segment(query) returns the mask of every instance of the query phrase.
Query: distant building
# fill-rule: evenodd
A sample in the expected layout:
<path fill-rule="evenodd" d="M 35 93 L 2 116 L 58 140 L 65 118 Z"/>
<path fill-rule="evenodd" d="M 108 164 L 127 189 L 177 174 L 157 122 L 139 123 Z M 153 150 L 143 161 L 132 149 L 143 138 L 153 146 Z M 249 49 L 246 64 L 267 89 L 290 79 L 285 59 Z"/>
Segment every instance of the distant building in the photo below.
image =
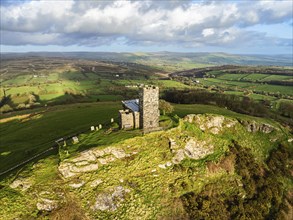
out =
<path fill-rule="evenodd" d="M 159 127 L 159 88 L 154 86 L 141 86 L 139 93 L 139 99 L 137 99 L 122 101 L 123 110 L 119 110 L 120 126 L 121 129 L 129 129 L 142 128 L 146 132 L 158 129 Z"/>

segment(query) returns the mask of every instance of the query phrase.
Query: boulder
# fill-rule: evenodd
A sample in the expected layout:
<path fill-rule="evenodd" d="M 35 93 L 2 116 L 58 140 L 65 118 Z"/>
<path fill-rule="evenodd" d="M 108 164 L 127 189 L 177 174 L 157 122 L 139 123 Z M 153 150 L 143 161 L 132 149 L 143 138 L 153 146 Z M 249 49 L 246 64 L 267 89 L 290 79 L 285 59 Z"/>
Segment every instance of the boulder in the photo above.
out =
<path fill-rule="evenodd" d="M 184 120 L 190 123 L 194 123 L 197 124 L 202 131 L 208 131 L 214 134 L 218 134 L 224 127 L 230 128 L 234 126 L 237 122 L 234 120 L 227 118 L 223 116 L 205 115 L 199 115 L 191 114 L 186 116 L 185 116 Z"/>
<path fill-rule="evenodd" d="M 78 157 L 74 158 L 75 159 L 71 160 L 72 162 L 87 161 L 95 161 L 96 159 L 95 155 L 93 154 L 92 150 L 88 150 L 88 151 L 81 152 Z"/>
<path fill-rule="evenodd" d="M 123 149 L 121 149 L 113 148 L 111 152 L 111 154 L 117 158 L 118 159 L 119 159 L 123 158 L 127 156 Z"/>
<path fill-rule="evenodd" d="M 118 186 L 112 190 L 112 194 L 111 192 L 102 193 L 98 194 L 94 205 L 91 207 L 93 210 L 110 211 L 115 211 L 120 205 L 123 200 L 124 202 L 125 195 L 131 191 L 129 189 L 125 189 L 121 186 Z"/>
<path fill-rule="evenodd" d="M 13 181 L 10 185 L 10 187 L 14 189 L 18 188 L 22 191 L 26 191 L 27 190 L 32 186 L 32 182 L 28 179 L 17 179 Z"/>
<path fill-rule="evenodd" d="M 85 166 L 76 166 L 75 164 L 66 162 L 64 162 L 60 164 L 58 168 L 59 172 L 61 173 L 64 178 L 69 178 L 74 176 L 80 173 L 89 172 L 97 170 L 99 167 L 100 166 L 96 163 L 92 164 L 89 164 Z"/>
<path fill-rule="evenodd" d="M 262 123 L 258 123 L 255 121 L 240 121 L 241 124 L 245 127 L 248 132 L 252 132 L 254 133 L 259 131 L 265 133 L 270 133 L 274 130 L 276 129 L 272 126 L 268 124 Z"/>
<path fill-rule="evenodd" d="M 186 159 L 185 158 L 184 150 L 183 149 L 179 149 L 176 153 L 174 157 L 172 159 L 172 163 L 175 164 L 179 164 L 182 160 Z"/>
<path fill-rule="evenodd" d="M 213 146 L 211 145 L 206 145 L 208 144 L 204 141 L 200 142 L 193 139 L 190 139 L 186 144 L 184 151 L 185 155 L 190 158 L 195 159 L 200 159 L 208 155 L 209 154 L 213 153 Z"/>
<path fill-rule="evenodd" d="M 54 210 L 58 208 L 58 202 L 57 200 L 53 200 L 44 198 L 40 198 L 38 202 L 37 203 L 37 209 L 41 211 L 50 211 Z"/>

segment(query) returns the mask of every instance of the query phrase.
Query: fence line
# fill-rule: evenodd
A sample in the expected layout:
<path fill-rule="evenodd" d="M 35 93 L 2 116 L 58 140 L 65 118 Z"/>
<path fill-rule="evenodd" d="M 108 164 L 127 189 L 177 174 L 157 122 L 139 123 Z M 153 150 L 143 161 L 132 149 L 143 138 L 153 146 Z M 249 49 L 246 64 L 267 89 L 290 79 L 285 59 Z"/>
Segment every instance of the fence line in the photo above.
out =
<path fill-rule="evenodd" d="M 52 150 L 56 149 L 59 145 L 60 144 L 56 141 L 51 141 L 43 143 L 42 143 L 35 146 L 39 146 L 47 144 L 51 144 L 53 145 L 54 143 L 58 145 L 52 146 L 44 151 L 39 153 L 24 161 L 10 168 L 5 171 L 1 172 L 0 175 L 1 176 L 10 172 L 11 171 L 20 167 L 42 155 Z M 62 140 L 66 141 L 73 137 L 78 135 L 83 134 L 88 131 L 90 130 L 85 128 L 81 130 L 74 133 L 75 134 L 70 134 L 64 137 L 55 140 L 63 139 Z M 104 125 L 111 124 L 107 121 L 103 122 L 98 124 L 98 125 L 100 124 Z M 93 126 L 95 126 L 94 124 Z"/>
<path fill-rule="evenodd" d="M 0 173 L 0 177 L 1 176 L 23 165 L 24 165 L 29 162 L 42 155 L 56 148 L 54 147 L 50 147 L 50 148 L 42 152 L 37 154 L 30 158 L 12 167 L 5 171 Z"/>

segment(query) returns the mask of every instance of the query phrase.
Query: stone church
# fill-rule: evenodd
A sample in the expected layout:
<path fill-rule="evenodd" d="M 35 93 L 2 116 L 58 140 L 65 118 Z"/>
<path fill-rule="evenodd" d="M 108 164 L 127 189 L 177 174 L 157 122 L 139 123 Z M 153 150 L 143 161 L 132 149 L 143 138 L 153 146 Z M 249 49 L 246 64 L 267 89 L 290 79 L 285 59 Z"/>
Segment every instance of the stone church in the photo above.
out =
<path fill-rule="evenodd" d="M 121 129 L 133 129 L 140 128 L 146 131 L 150 131 L 155 130 L 159 128 L 159 115 L 160 117 L 159 108 L 159 88 L 155 86 L 144 86 L 140 88 L 139 95 L 139 99 L 137 99 L 122 101 L 123 110 L 119 110 L 120 126 Z"/>

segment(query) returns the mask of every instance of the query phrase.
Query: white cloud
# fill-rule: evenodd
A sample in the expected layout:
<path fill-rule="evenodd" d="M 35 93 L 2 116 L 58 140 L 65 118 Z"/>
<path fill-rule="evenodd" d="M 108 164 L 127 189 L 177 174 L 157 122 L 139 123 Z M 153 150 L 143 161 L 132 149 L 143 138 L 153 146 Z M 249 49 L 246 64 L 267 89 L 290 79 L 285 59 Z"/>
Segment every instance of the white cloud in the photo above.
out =
<path fill-rule="evenodd" d="M 251 1 L 174 1 L 170 2 L 162 1 L 87 1 L 61 0 L 59 1 L 31 1 L 20 4 L 8 4 L 1 5 L 1 45 L 22 45 L 26 44 L 39 45 L 49 44 L 54 45 L 80 45 L 91 46 L 111 43 L 123 38 L 127 44 L 139 44 L 143 45 L 154 44 L 162 45 L 181 44 L 186 46 L 211 45 L 219 46 L 221 45 L 234 46 L 242 40 L 241 44 L 253 44 L 262 40 L 272 43 L 286 41 L 289 39 L 279 39 L 279 41 L 272 41 L 265 33 L 245 30 L 251 26 L 265 24 L 272 24 L 288 22 L 292 22 L 292 1 L 255 1 L 252 5 Z"/>

